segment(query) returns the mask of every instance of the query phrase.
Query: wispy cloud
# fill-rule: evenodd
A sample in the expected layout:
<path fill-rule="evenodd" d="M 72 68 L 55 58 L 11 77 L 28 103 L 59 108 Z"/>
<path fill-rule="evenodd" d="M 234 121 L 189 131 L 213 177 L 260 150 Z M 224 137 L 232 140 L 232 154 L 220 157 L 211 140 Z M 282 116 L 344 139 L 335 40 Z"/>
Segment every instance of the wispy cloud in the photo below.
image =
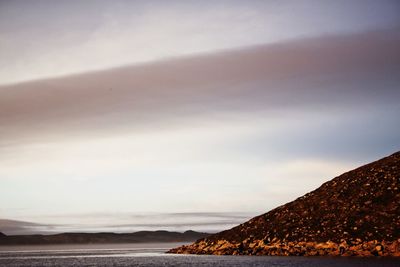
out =
<path fill-rule="evenodd" d="M 43 231 L 108 229 L 127 231 L 152 228 L 208 230 L 220 230 L 245 219 L 239 212 L 262 213 L 303 194 L 340 173 L 400 149 L 400 135 L 400 52 L 399 5 L 397 1 L 336 1 L 322 4 L 318 1 L 255 1 L 250 4 L 238 1 L 212 3 L 186 2 L 89 1 L 81 2 L 55 1 L 2 1 L 0 11 L 0 80 L 0 209 L 2 217 L 43 223 Z M 68 217 L 64 214 L 79 214 L 79 221 Z M 142 211 L 155 213 L 141 216 Z"/>
<path fill-rule="evenodd" d="M 231 1 L 223 0 L 210 2 L 206 1 L 129 1 L 117 0 L 113 1 L 97 0 L 80 1 L 62 0 L 57 1 L 41 0 L 39 1 L 0 1 L 0 31 L 1 35 L 0 52 L 0 83 L 9 83 L 81 72 L 96 69 L 107 69 L 112 67 L 155 60 L 159 59 L 257 44 L 278 42 L 289 39 L 339 33 L 352 33 L 391 27 L 399 24 L 399 1 L 386 0 L 376 1 L 368 0 L 336 1 L 322 2 L 313 0 L 291 1 Z"/>
<path fill-rule="evenodd" d="M 219 112 L 237 112 L 286 110 L 307 109 L 342 109 L 372 105 L 395 105 L 400 94 L 398 89 L 400 56 L 397 48 L 399 44 L 399 30 L 354 35 L 318 38 L 264 46 L 241 50 L 173 60 L 133 67 L 129 67 L 62 78 L 26 83 L 20 85 L 0 87 L 0 117 L 2 146 L 18 143 L 18 138 L 27 139 L 44 139 L 69 133 L 98 134 L 117 129 L 138 128 L 177 121 L 191 121 L 204 115 Z"/>
<path fill-rule="evenodd" d="M 399 95 L 398 87 L 400 76 L 399 31 L 394 29 L 355 35 L 335 35 L 184 58 L 143 65 L 0 87 L 0 180 L 0 203 L 8 203 L 1 207 L 3 216 L 30 221 L 35 214 L 50 215 L 61 210 L 65 213 L 108 212 L 135 212 L 228 211 L 262 212 L 284 203 L 309 191 L 325 181 L 349 169 L 397 150 L 400 146 Z M 300 182 L 287 183 L 294 177 Z"/>
<path fill-rule="evenodd" d="M 257 214 L 251 213 L 240 213 L 226 212 L 222 213 L 210 212 L 212 213 L 202 212 L 197 213 L 194 212 L 190 213 L 151 213 L 141 214 L 119 213 L 72 214 L 54 215 L 39 219 L 56 222 L 44 224 L 13 220 L 0 219 L 0 231 L 6 234 L 12 235 L 25 234 L 50 234 L 66 232 L 112 232 L 125 233 L 146 230 L 154 231 L 159 230 L 180 231 L 193 230 L 207 232 L 215 232 L 230 228 L 247 220 Z M 110 216 L 113 223 L 110 222 Z"/>

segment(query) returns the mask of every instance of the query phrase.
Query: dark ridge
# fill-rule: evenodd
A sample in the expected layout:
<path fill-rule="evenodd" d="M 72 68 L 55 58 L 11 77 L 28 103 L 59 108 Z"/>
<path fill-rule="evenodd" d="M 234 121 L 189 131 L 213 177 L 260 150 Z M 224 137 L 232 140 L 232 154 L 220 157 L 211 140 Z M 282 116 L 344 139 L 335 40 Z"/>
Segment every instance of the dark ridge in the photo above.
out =
<path fill-rule="evenodd" d="M 187 231 L 183 233 L 178 232 L 160 231 L 138 231 L 140 232 L 128 233 L 65 233 L 50 235 L 14 235 L 12 236 L 0 235 L 0 245 L 12 245 L 53 244 L 72 244 L 117 243 L 140 243 L 163 242 L 191 242 L 204 237 L 208 236 L 208 234 L 194 231 Z"/>
<path fill-rule="evenodd" d="M 182 250 L 174 250 L 170 252 L 185 253 L 205 253 L 203 247 L 209 244 L 215 244 L 222 241 L 241 248 L 231 248 L 225 251 L 220 249 L 219 254 L 232 254 L 236 249 L 236 253 L 241 254 L 240 250 L 245 250 L 247 245 L 256 242 L 260 242 L 264 245 L 269 245 L 277 242 L 281 244 L 305 242 L 312 242 L 319 243 L 324 242 L 345 243 L 375 242 L 379 241 L 392 242 L 400 239 L 400 151 L 392 155 L 345 173 L 323 184 L 317 189 L 293 201 L 274 209 L 269 212 L 253 218 L 247 222 L 233 228 L 202 239 Z M 211 254 L 219 248 L 211 249 L 206 253 Z M 257 254 L 253 250 L 243 254 Z M 202 243 L 201 250 L 197 245 Z M 254 248 L 262 246 L 254 244 Z"/>

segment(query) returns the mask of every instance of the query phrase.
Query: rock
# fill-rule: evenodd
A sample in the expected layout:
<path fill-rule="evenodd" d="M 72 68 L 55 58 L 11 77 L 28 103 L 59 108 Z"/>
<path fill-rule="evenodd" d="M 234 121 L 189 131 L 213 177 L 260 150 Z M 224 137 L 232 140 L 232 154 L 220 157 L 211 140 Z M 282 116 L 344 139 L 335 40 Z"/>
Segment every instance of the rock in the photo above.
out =
<path fill-rule="evenodd" d="M 323 255 L 364 256 L 398 256 L 400 249 L 400 194 L 397 189 L 400 188 L 400 151 L 390 156 L 345 173 L 325 183 L 315 190 L 293 201 L 254 218 L 238 226 L 198 241 L 191 245 L 171 250 L 171 253 L 258 255 L 301 255 L 312 256 Z"/>

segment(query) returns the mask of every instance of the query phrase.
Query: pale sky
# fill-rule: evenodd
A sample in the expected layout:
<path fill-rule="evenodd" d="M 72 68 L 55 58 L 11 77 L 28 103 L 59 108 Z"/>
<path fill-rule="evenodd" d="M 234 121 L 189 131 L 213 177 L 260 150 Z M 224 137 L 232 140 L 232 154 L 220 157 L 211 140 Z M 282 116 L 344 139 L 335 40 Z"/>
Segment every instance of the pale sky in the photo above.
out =
<path fill-rule="evenodd" d="M 150 229 L 218 231 L 225 229 L 301 196 L 341 173 L 400 150 L 400 3 L 396 1 L 162 1 L 0 1 L 0 232 L 13 233 L 108 230 L 123 232 Z M 37 223 L 37 225 L 7 221 L 6 219 Z"/>

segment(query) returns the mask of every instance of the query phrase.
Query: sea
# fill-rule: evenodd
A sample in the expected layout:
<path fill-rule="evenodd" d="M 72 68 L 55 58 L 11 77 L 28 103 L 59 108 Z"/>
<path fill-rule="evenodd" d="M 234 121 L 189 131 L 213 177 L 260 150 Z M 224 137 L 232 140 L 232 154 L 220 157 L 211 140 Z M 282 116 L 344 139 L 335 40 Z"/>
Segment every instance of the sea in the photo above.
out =
<path fill-rule="evenodd" d="M 130 244 L 72 245 L 38 246 L 0 246 L 0 266 L 14 267 L 27 266 L 61 266 L 65 267 L 80 266 L 90 266 L 94 267 L 99 266 L 140 266 L 165 267 L 172 266 L 176 267 L 183 266 L 216 267 L 255 266 L 300 267 L 304 266 L 327 267 L 333 266 L 350 267 L 376 267 L 380 266 L 387 267 L 400 267 L 400 259 L 392 258 L 362 258 L 340 257 L 288 257 L 266 256 L 221 256 L 199 255 L 176 255 L 164 253 L 169 249 L 181 245 L 181 243 L 155 243 L 153 244 Z"/>

